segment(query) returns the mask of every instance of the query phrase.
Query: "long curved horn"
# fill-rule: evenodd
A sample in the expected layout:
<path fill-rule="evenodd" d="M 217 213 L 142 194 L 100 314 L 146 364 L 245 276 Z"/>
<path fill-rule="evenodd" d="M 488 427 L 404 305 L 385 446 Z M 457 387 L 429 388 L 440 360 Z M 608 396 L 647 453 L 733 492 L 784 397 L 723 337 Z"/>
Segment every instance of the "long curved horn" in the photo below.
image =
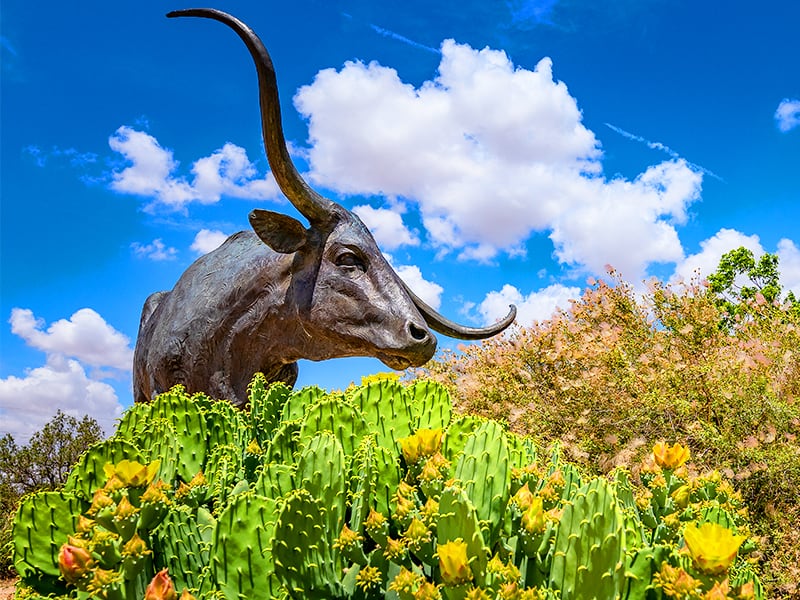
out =
<path fill-rule="evenodd" d="M 336 215 L 336 204 L 317 193 L 301 178 L 290 157 L 283 132 L 276 76 L 271 59 L 265 47 L 257 35 L 245 24 L 231 15 L 215 9 L 203 8 L 170 11 L 166 16 L 170 18 L 190 16 L 213 19 L 227 25 L 237 33 L 247 47 L 255 63 L 258 76 L 263 138 L 267 156 L 273 174 L 280 188 L 291 202 L 313 225 L 328 222 Z"/>
<path fill-rule="evenodd" d="M 517 311 L 515 304 L 509 305 L 510 311 L 506 317 L 493 325 L 483 328 L 466 327 L 457 324 L 444 317 L 418 297 L 405 283 L 401 281 L 404 288 L 430 328 L 437 332 L 452 338 L 468 340 L 479 340 L 488 338 L 498 334 L 511 325 L 515 319 Z"/>

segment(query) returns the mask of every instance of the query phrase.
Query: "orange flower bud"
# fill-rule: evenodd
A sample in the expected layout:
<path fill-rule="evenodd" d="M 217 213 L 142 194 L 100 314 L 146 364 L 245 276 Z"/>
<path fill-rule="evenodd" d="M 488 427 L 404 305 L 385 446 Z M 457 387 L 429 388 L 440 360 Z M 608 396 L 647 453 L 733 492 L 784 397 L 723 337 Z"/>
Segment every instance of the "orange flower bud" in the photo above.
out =
<path fill-rule="evenodd" d="M 168 574 L 168 569 L 163 569 L 157 573 L 148 585 L 145 591 L 144 600 L 176 600 L 177 594 L 172 581 Z"/>
<path fill-rule="evenodd" d="M 61 548 L 58 561 L 60 570 L 62 575 L 67 582 L 74 584 L 89 572 L 95 562 L 90 552 L 85 548 L 66 543 Z"/>

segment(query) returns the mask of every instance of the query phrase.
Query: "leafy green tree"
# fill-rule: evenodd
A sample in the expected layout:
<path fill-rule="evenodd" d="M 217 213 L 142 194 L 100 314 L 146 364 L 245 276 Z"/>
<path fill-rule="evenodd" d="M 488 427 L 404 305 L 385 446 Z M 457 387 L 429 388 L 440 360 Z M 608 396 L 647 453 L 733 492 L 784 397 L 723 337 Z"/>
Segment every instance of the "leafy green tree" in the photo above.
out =
<path fill-rule="evenodd" d="M 103 433 L 98 423 L 87 415 L 80 420 L 59 410 L 54 417 L 32 436 L 28 444 L 20 447 L 9 433 L 0 438 L 0 577 L 13 574 L 10 556 L 11 525 L 20 497 L 34 491 L 56 489 L 63 484 L 72 467 L 87 447 L 103 438 Z"/>
<path fill-rule="evenodd" d="M 764 253 L 757 261 L 752 251 L 744 247 L 740 247 L 723 255 L 716 272 L 707 277 L 711 292 L 717 297 L 716 303 L 726 315 L 724 324 L 732 325 L 736 318 L 751 314 L 750 307 L 753 302 L 759 301 L 759 294 L 769 306 L 781 301 L 782 287 L 780 283 L 779 260 L 777 254 Z M 789 303 L 794 311 L 800 310 L 800 303 L 790 290 L 784 301 Z"/>
<path fill-rule="evenodd" d="M 80 420 L 59 410 L 53 418 L 39 431 L 34 433 L 27 445 L 19 447 L 9 433 L 0 439 L 0 487 L 10 489 L 19 496 L 36 490 L 55 489 L 64 482 L 71 468 L 88 446 L 102 439 L 103 433 L 97 421 L 86 415 Z"/>

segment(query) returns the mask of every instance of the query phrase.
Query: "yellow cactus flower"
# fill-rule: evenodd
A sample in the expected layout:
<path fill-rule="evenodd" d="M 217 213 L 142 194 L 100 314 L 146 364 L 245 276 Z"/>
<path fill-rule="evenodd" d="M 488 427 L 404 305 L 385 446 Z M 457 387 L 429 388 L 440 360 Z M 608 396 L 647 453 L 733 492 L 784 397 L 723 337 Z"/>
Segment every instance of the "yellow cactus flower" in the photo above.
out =
<path fill-rule="evenodd" d="M 370 508 L 370 511 L 365 521 L 365 527 L 368 531 L 371 529 L 382 529 L 386 521 L 386 517 L 381 513 L 377 511 L 373 508 Z"/>
<path fill-rule="evenodd" d="M 459 586 L 470 582 L 474 577 L 469 565 L 468 546 L 460 537 L 458 539 L 448 542 L 439 546 L 437 552 L 440 572 L 443 583 L 448 586 Z"/>
<path fill-rule="evenodd" d="M 514 495 L 510 500 L 510 504 L 515 507 L 521 512 L 525 512 L 529 507 L 533 501 L 534 497 L 530 490 L 527 481 Z"/>
<path fill-rule="evenodd" d="M 427 543 L 432 538 L 432 533 L 424 523 L 418 518 L 414 517 L 403 535 L 403 538 L 411 550 L 415 551 L 419 551 L 423 545 Z"/>
<path fill-rule="evenodd" d="M 691 555 L 695 567 L 706 574 L 720 574 L 726 572 L 736 557 L 739 548 L 745 540 L 744 536 L 735 535 L 732 531 L 715 523 L 704 523 L 698 527 L 694 522 L 684 528 L 684 539 Z"/>
<path fill-rule="evenodd" d="M 432 528 L 437 521 L 439 514 L 439 503 L 434 499 L 436 498 L 429 497 L 426 502 L 422 507 L 420 511 L 423 521 L 427 526 Z"/>
<path fill-rule="evenodd" d="M 690 497 L 692 490 L 691 485 L 685 484 L 674 490 L 671 495 L 672 499 L 679 508 L 684 509 L 689 505 L 690 501 Z"/>
<path fill-rule="evenodd" d="M 160 466 L 160 460 L 153 461 L 146 466 L 136 461 L 125 459 L 116 464 L 108 464 L 104 465 L 104 471 L 110 480 L 118 479 L 124 487 L 143 487 L 152 482 Z"/>
<path fill-rule="evenodd" d="M 394 372 L 380 372 L 366 376 L 362 376 L 361 381 L 361 386 L 363 387 L 376 382 L 386 381 L 391 382 L 395 382 L 399 380 L 399 374 Z"/>
<path fill-rule="evenodd" d="M 400 521 L 402 521 L 416 510 L 416 503 L 412 500 L 398 494 L 396 500 L 396 508 L 393 515 Z"/>
<path fill-rule="evenodd" d="M 675 470 L 686 462 L 690 457 L 690 452 L 688 447 L 676 443 L 670 448 L 665 442 L 657 442 L 653 448 L 653 458 L 658 466 L 665 469 Z"/>
<path fill-rule="evenodd" d="M 123 496 L 117 506 L 114 516 L 115 519 L 127 519 L 136 515 L 139 511 L 130 501 L 127 496 Z"/>
<path fill-rule="evenodd" d="M 107 591 L 113 586 L 122 584 L 123 580 L 122 573 L 109 569 L 95 568 L 92 572 L 92 580 L 88 583 L 86 591 L 93 597 L 97 597 L 104 598 L 108 597 Z"/>
<path fill-rule="evenodd" d="M 150 483 L 140 498 L 140 504 L 157 503 L 164 503 L 168 502 L 168 498 L 164 492 L 164 489 L 166 485 L 163 480 L 159 480 Z"/>
<path fill-rule="evenodd" d="M 497 598 L 500 600 L 518 600 L 520 593 L 519 584 L 515 582 L 508 582 L 500 585 Z"/>
<path fill-rule="evenodd" d="M 464 600 L 491 600 L 491 596 L 490 596 L 488 591 L 480 588 L 472 587 L 466 594 L 464 597 Z"/>
<path fill-rule="evenodd" d="M 262 450 L 259 445 L 256 439 L 254 437 L 249 443 L 246 448 L 246 453 L 253 455 L 262 455 Z"/>
<path fill-rule="evenodd" d="M 76 533 L 89 533 L 93 529 L 95 525 L 95 521 L 81 514 L 78 518 L 78 522 L 76 528 Z"/>
<path fill-rule="evenodd" d="M 531 535 L 533 535 L 544 532 L 546 524 L 546 515 L 543 509 L 543 503 L 542 498 L 538 496 L 534 496 L 530 504 L 527 509 L 523 514 L 521 524 L 524 530 Z"/>
<path fill-rule="evenodd" d="M 93 495 L 92 502 L 88 514 L 90 515 L 94 515 L 101 510 L 113 506 L 115 503 L 113 499 L 102 489 L 97 489 Z"/>
<path fill-rule="evenodd" d="M 396 491 L 396 495 L 401 497 L 408 498 L 413 497 L 416 492 L 416 488 L 405 481 L 400 481 Z"/>
<path fill-rule="evenodd" d="M 380 586 L 382 579 L 381 571 L 377 568 L 372 566 L 367 566 L 360 569 L 356 575 L 356 584 L 363 592 L 376 591 Z"/>
<path fill-rule="evenodd" d="M 443 433 L 442 429 L 419 429 L 412 435 L 398 440 L 401 446 L 402 453 L 407 464 L 416 464 L 420 459 L 432 456 L 440 450 Z"/>

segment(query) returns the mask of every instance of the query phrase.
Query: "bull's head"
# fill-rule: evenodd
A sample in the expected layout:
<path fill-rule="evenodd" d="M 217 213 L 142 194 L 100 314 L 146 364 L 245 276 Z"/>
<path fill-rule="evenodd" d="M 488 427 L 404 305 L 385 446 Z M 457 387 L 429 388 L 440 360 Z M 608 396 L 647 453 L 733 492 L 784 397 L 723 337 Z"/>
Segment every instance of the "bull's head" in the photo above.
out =
<path fill-rule="evenodd" d="M 506 318 L 492 326 L 484 328 L 463 327 L 444 318 L 414 294 L 391 268 L 369 232 L 357 215 L 313 190 L 300 176 L 291 160 L 283 134 L 276 77 L 270 57 L 262 42 L 248 26 L 230 15 L 214 9 L 190 9 L 170 12 L 169 17 L 193 16 L 214 19 L 231 27 L 245 43 L 255 63 L 258 76 L 263 138 L 270 167 L 281 190 L 309 223 L 308 228 L 292 217 L 271 211 L 255 210 L 250 213 L 250 223 L 261 240 L 274 251 L 292 258 L 285 300 L 295 313 L 282 316 L 302 330 L 305 341 L 295 349 L 298 357 L 319 360 L 336 356 L 373 355 L 391 367 L 397 369 L 424 364 L 434 353 L 437 342 L 427 327 L 445 335 L 462 339 L 483 339 L 501 332 L 513 322 L 516 312 L 513 306 Z"/>

